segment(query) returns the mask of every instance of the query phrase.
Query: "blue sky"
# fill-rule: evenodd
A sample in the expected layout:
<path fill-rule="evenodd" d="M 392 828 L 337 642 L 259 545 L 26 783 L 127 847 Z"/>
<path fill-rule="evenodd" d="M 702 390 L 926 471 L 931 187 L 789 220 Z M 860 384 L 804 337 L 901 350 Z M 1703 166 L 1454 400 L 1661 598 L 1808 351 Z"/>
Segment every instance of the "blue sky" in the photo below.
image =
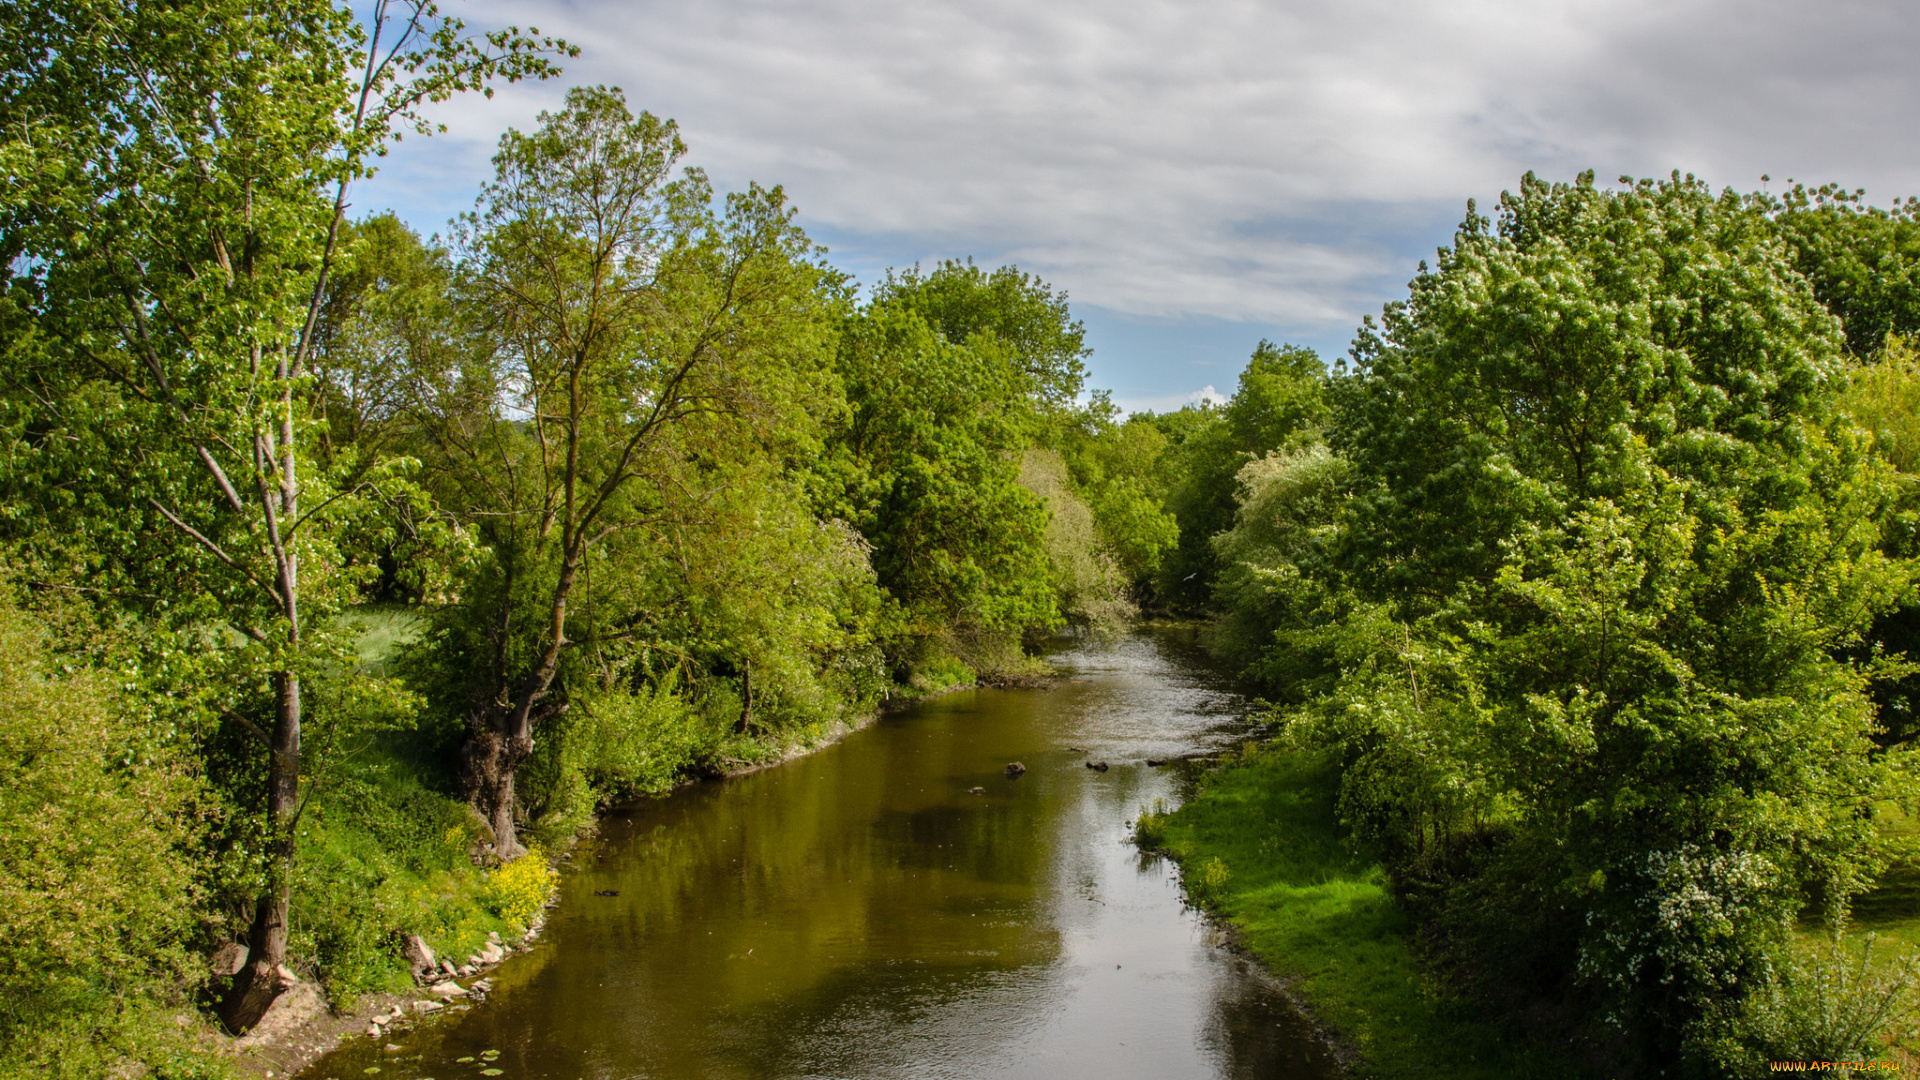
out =
<path fill-rule="evenodd" d="M 1418 261 L 1447 240 L 1471 197 L 1488 206 L 1527 169 L 1558 180 L 1593 167 L 1602 178 L 1690 171 L 1724 187 L 1758 188 L 1761 174 L 1866 187 L 1875 202 L 1920 192 L 1920 161 L 1911 118 L 1920 114 L 1920 4 L 1710 0 L 1354 0 L 1314 3 L 1237 0 L 566 0 L 481 0 L 456 7 L 474 26 L 535 25 L 583 47 L 562 80 L 453 101 L 439 111 L 448 133 L 398 147 L 384 172 L 352 193 L 357 213 L 390 208 L 427 233 L 470 204 L 501 130 L 529 126 L 573 84 L 620 85 L 634 106 L 677 119 L 696 163 L 723 188 L 782 183 L 836 263 L 869 282 L 885 267 L 971 256 L 985 265 L 1014 263 L 1068 292 L 1095 348 L 1091 379 L 1128 408 L 1173 408 L 1210 388 L 1229 393 L 1246 355 L 1262 337 L 1342 354 L 1360 317 L 1401 294 Z"/>

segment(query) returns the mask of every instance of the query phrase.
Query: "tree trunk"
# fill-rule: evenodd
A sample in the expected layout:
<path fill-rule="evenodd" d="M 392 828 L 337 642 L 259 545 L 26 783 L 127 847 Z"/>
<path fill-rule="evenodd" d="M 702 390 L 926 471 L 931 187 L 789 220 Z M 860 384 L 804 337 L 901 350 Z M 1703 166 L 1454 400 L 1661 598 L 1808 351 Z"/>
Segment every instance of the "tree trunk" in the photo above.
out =
<path fill-rule="evenodd" d="M 538 721 L 565 711 L 566 704 L 545 702 L 555 676 L 560 654 L 567 642 L 564 633 L 568 600 L 579 569 L 579 554 L 574 550 L 563 561 L 550 608 L 548 640 L 539 663 L 519 687 L 510 707 L 489 703 L 470 722 L 470 736 L 463 750 L 463 782 L 475 809 L 487 820 L 494 834 L 495 855 L 506 862 L 526 854 L 518 839 L 513 815 L 515 771 L 533 752 L 532 730 Z"/>
<path fill-rule="evenodd" d="M 736 731 L 741 734 L 747 734 L 752 726 L 753 696 L 751 660 L 746 658 L 742 665 L 741 679 L 742 697 L 742 712 L 736 724 Z"/>
<path fill-rule="evenodd" d="M 531 755 L 533 747 L 530 732 L 518 733 L 512 730 L 514 713 L 491 707 L 463 748 L 463 780 L 474 808 L 489 823 L 495 855 L 503 861 L 511 861 L 526 852 L 517 839 L 517 828 L 513 814 L 515 795 L 515 776 L 518 765 Z"/>
<path fill-rule="evenodd" d="M 236 974 L 218 1009 L 228 1030 L 239 1035 L 257 1024 L 278 996 L 296 980 L 285 966 L 295 834 L 299 809 L 298 782 L 300 759 L 301 692 L 298 677 L 283 672 L 275 675 L 276 714 L 270 749 L 268 796 L 270 874 L 268 890 L 256 901 L 254 918 L 249 933 L 249 962 Z"/>

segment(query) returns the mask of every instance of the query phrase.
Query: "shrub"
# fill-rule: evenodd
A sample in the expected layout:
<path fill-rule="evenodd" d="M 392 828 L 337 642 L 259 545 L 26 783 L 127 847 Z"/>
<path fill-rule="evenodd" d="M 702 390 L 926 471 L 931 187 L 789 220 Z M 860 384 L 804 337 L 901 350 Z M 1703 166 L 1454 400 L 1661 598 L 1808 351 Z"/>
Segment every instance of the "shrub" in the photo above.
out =
<path fill-rule="evenodd" d="M 1134 824 L 1134 840 L 1137 845 L 1146 849 L 1157 849 L 1164 843 L 1168 816 L 1170 811 L 1164 799 L 1157 798 L 1151 808 L 1143 807 Z"/>
<path fill-rule="evenodd" d="M 1742 1080 L 1770 1075 L 1772 1062 L 1838 1062 L 1871 1060 L 1888 1057 L 1885 1034 L 1915 1015 L 1915 990 L 1920 984 L 1920 957 L 1912 953 L 1876 961 L 1875 935 L 1867 934 L 1855 951 L 1839 940 L 1803 945 L 1792 952 L 1780 976 L 1707 1022 L 1691 1048 L 1711 1069 Z"/>
<path fill-rule="evenodd" d="M 11 607 L 0 604 L 0 913 L 0 1075 L 90 1076 L 126 1058 L 156 1068 L 180 1057 L 185 1035 L 158 1016 L 180 1001 L 193 976 L 202 868 L 196 857 L 198 790 L 173 746 L 140 726 L 119 690 L 99 675 L 55 663 L 43 628 Z"/>
<path fill-rule="evenodd" d="M 497 869 L 491 875 L 487 892 L 487 902 L 495 914 L 512 925 L 523 929 L 529 925 L 549 900 L 557 884 L 557 875 L 538 845 L 530 847 L 524 856 Z"/>

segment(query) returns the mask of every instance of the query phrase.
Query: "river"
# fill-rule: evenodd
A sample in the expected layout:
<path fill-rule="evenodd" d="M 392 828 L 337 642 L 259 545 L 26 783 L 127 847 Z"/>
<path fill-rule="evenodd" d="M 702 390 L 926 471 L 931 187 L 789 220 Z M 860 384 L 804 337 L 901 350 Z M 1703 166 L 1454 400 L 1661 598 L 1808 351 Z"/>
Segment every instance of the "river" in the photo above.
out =
<path fill-rule="evenodd" d="M 1111 642 L 1070 645 L 1051 659 L 1066 677 L 1052 690 L 971 690 L 928 700 L 802 759 L 725 781 L 701 784 L 610 814 L 577 854 L 541 943 L 497 969 L 492 998 L 466 1012 L 426 1020 L 388 1041 L 356 1038 L 302 1074 L 312 1080 L 412 1080 L 496 1076 L 509 1080 L 759 1080 L 763 1078 L 1304 1078 L 1334 1075 L 1309 1027 L 1182 897 L 1174 867 L 1128 843 L 1129 821 L 1157 799 L 1179 801 L 1180 769 L 1147 767 L 1146 759 L 1204 756 L 1245 738 L 1241 701 L 1210 674 L 1188 631 L 1161 626 Z M 1002 772 L 1014 760 L 1029 770 L 1015 779 Z"/>

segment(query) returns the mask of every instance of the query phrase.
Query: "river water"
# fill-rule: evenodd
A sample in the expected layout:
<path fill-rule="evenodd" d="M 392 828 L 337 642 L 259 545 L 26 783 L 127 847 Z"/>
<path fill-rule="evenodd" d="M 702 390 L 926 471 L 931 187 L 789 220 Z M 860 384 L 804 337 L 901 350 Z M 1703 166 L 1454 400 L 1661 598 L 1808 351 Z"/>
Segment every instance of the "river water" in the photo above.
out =
<path fill-rule="evenodd" d="M 1334 1073 L 1307 1024 L 1183 901 L 1174 867 L 1128 843 L 1129 821 L 1158 798 L 1176 804 L 1184 786 L 1176 768 L 1148 768 L 1145 759 L 1192 757 L 1231 746 L 1246 735 L 1240 700 L 1209 673 L 1188 632 L 1153 627 L 1112 643 L 1069 646 L 1051 659 L 1066 677 L 1052 690 L 973 690 L 928 700 L 808 757 L 730 780 L 696 785 L 613 814 L 578 852 L 541 943 L 497 969 L 492 999 L 465 1012 L 428 1019 L 386 1040 L 354 1039 L 303 1074 L 312 1080 L 410 1080 L 497 1076 L 507 1080 L 760 1080 L 764 1078 L 1313 1078 Z M 1029 771 L 1009 780 L 1002 768 L 1016 759 Z"/>

